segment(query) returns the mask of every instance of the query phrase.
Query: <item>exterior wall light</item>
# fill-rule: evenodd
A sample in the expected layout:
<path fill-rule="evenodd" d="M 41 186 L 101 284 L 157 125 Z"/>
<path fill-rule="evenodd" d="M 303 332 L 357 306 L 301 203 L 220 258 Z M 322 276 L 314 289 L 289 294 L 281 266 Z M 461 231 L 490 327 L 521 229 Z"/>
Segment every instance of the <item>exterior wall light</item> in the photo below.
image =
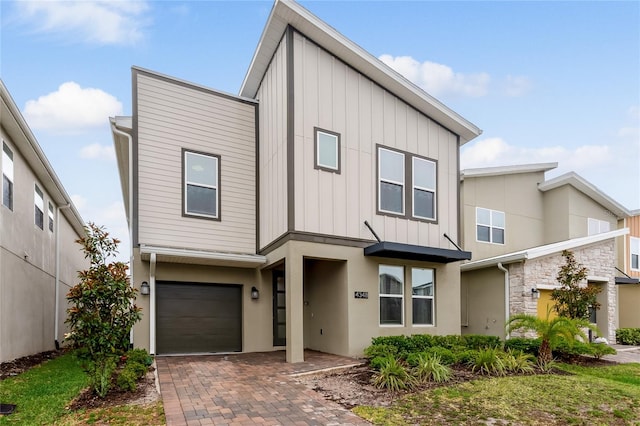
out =
<path fill-rule="evenodd" d="M 251 289 L 251 299 L 255 300 L 259 299 L 259 293 L 258 289 L 254 286 Z"/>
<path fill-rule="evenodd" d="M 536 288 L 532 288 L 531 291 L 531 297 L 535 299 L 539 299 L 540 297 L 540 293 L 538 289 Z"/>
<path fill-rule="evenodd" d="M 141 283 L 140 290 L 140 294 L 146 296 L 150 294 L 150 287 L 148 283 L 149 282 L 144 281 Z"/>

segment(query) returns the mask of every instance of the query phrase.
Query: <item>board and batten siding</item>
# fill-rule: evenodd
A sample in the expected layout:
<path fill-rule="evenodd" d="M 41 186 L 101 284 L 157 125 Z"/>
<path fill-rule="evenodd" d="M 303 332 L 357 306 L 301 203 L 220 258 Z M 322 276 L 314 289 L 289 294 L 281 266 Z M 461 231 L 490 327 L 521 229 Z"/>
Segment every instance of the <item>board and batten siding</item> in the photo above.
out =
<path fill-rule="evenodd" d="M 640 215 L 637 215 L 626 218 L 626 227 L 629 228 L 629 234 L 625 236 L 625 242 L 624 246 L 625 250 L 624 257 L 624 268 L 627 274 L 633 277 L 640 278 L 640 271 L 634 270 L 631 269 L 631 250 L 630 241 L 631 237 L 640 238 Z"/>
<path fill-rule="evenodd" d="M 297 31 L 294 35 L 294 96 L 295 108 L 294 173 L 295 227 L 298 231 L 361 239 L 373 239 L 371 232 L 362 224 L 367 219 L 383 240 L 427 246 L 451 248 L 450 243 L 442 236 L 445 232 L 455 240 L 458 233 L 458 187 L 457 136 L 321 48 Z M 382 145 L 437 160 L 437 223 L 429 223 L 412 219 L 391 217 L 377 214 L 377 144 Z M 341 174 L 314 169 L 314 130 L 315 126 L 341 134 Z"/>
<path fill-rule="evenodd" d="M 255 253 L 256 229 L 255 159 L 256 145 L 255 122 L 255 105 L 180 82 L 136 72 L 137 104 L 137 133 L 139 239 L 140 244 L 241 253 Z M 220 156 L 220 221 L 188 217 L 183 217 L 182 149 L 192 150 Z"/>
<path fill-rule="evenodd" d="M 276 51 L 259 87 L 256 97 L 259 102 L 259 162 L 260 178 L 259 182 L 260 202 L 259 216 L 260 224 L 259 247 L 263 248 L 288 231 L 287 214 L 287 70 L 286 37 L 283 37 Z"/>

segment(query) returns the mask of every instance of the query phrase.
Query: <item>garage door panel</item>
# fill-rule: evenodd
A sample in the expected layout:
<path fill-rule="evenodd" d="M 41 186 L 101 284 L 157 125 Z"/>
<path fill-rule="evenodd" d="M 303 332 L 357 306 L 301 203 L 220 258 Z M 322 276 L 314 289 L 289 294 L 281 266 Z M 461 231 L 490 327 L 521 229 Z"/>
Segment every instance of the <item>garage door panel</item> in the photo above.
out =
<path fill-rule="evenodd" d="M 156 344 L 158 354 L 181 353 L 225 352 L 242 351 L 242 333 L 241 324 L 242 312 L 241 285 L 224 285 L 189 283 L 162 282 L 157 284 L 156 331 Z"/>

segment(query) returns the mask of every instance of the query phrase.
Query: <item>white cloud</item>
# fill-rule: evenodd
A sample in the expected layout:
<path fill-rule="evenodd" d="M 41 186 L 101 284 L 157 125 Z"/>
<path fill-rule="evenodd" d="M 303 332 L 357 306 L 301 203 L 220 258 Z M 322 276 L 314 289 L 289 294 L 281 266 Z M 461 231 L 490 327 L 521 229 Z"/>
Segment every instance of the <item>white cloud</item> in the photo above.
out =
<path fill-rule="evenodd" d="M 532 82 L 528 77 L 524 76 L 517 76 L 507 75 L 505 82 L 505 87 L 504 91 L 507 96 L 512 97 L 518 97 L 523 95 L 529 92 L 532 86 Z"/>
<path fill-rule="evenodd" d="M 449 66 L 428 61 L 420 62 L 409 56 L 400 56 L 394 57 L 387 54 L 383 54 L 378 58 L 383 62 L 402 75 L 429 93 L 435 96 L 441 95 L 452 94 L 473 97 L 479 97 L 484 96 L 488 93 L 489 85 L 491 79 L 488 73 L 481 73 L 467 74 L 456 72 Z"/>
<path fill-rule="evenodd" d="M 36 100 L 27 101 L 23 113 L 27 121 L 32 128 L 36 128 L 67 133 L 73 133 L 91 127 L 102 126 L 106 124 L 109 116 L 122 115 L 123 105 L 115 97 L 99 89 L 91 88 L 83 88 L 75 82 L 66 82 L 59 86 L 58 90 L 40 97 Z"/>
<path fill-rule="evenodd" d="M 76 1 L 38 1 L 22 0 L 17 3 L 20 17 L 35 27 L 36 31 L 40 32 L 61 34 L 70 41 L 100 44 L 134 44 L 142 40 L 144 35 L 143 31 L 148 22 L 146 13 L 149 9 L 148 1 L 141 0 L 122 0 L 118 1 L 108 0 Z"/>
<path fill-rule="evenodd" d="M 80 158 L 91 159 L 115 160 L 115 151 L 113 146 L 105 146 L 98 143 L 95 143 L 90 145 L 83 147 L 80 152 Z"/>
<path fill-rule="evenodd" d="M 86 207 L 87 203 L 87 199 L 84 197 L 78 194 L 71 194 L 70 197 L 72 201 L 75 206 L 80 212 Z"/>

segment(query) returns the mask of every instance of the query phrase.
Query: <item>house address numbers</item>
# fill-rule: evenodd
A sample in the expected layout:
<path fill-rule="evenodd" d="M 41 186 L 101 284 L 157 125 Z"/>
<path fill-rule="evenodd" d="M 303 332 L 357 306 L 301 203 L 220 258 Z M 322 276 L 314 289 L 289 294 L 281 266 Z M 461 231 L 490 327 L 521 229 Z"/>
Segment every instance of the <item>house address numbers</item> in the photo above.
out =
<path fill-rule="evenodd" d="M 354 294 L 355 299 L 368 299 L 368 292 L 366 291 L 355 291 Z"/>

